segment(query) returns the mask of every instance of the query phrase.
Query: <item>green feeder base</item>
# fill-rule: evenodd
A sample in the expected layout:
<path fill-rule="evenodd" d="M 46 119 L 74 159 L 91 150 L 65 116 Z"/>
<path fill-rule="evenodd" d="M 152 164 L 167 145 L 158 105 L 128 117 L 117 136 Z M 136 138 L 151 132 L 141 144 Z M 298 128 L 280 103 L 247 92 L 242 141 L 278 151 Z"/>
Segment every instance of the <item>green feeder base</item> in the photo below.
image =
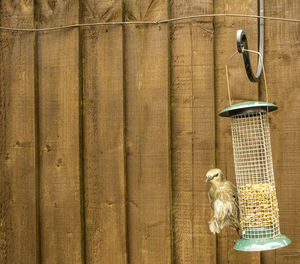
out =
<path fill-rule="evenodd" d="M 287 237 L 286 236 L 282 234 L 274 238 L 256 239 L 240 239 L 235 243 L 234 248 L 235 250 L 242 251 L 263 251 L 276 249 L 287 246 L 291 243 L 291 240 Z"/>

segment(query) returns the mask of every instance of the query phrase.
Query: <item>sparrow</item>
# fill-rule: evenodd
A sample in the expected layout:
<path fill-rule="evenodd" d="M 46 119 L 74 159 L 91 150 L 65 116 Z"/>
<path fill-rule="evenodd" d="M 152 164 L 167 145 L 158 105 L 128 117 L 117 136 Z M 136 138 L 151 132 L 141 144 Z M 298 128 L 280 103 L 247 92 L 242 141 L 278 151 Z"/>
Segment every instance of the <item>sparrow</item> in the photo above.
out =
<path fill-rule="evenodd" d="M 225 226 L 229 226 L 237 230 L 238 234 L 240 229 L 239 215 L 239 211 L 238 198 L 236 186 L 229 181 L 225 179 L 223 174 L 221 170 L 217 168 L 209 170 L 206 175 L 206 182 L 211 182 L 211 188 L 209 189 L 208 196 L 209 202 L 211 207 L 214 211 L 214 215 L 209 222 L 209 227 L 211 232 L 215 234 L 220 232 Z"/>

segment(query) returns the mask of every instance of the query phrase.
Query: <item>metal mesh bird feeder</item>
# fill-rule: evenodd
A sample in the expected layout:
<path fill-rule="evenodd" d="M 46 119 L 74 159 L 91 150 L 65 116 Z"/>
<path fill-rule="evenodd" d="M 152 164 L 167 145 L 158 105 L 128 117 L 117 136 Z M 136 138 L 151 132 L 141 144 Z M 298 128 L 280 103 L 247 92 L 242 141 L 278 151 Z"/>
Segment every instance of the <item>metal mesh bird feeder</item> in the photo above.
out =
<path fill-rule="evenodd" d="M 231 125 L 235 172 L 238 193 L 240 214 L 240 223 L 242 231 L 242 238 L 236 242 L 234 248 L 241 251 L 261 251 L 279 248 L 292 243 L 286 236 L 280 234 L 278 202 L 277 201 L 274 176 L 270 136 L 270 129 L 268 119 L 268 113 L 277 109 L 276 105 L 266 102 L 252 101 L 233 105 L 220 112 L 220 116 L 231 118 Z"/>

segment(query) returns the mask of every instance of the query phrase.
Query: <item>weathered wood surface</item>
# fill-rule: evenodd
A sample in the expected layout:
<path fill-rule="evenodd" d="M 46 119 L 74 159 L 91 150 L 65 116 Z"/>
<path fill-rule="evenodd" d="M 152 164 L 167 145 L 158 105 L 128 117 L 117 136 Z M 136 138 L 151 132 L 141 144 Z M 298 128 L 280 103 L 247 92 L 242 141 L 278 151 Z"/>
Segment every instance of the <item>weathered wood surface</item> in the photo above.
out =
<path fill-rule="evenodd" d="M 169 125 L 169 58 L 168 25 L 151 26 L 141 25 L 133 25 L 125 27 L 124 57 L 125 61 L 124 67 L 126 94 L 126 136 L 128 211 L 128 259 L 131 264 L 149 263 L 166 264 L 171 263 L 171 235 L 170 212 L 171 207 L 170 194 L 170 161 L 169 150 L 170 146 L 169 137 L 170 130 Z M 155 20 L 167 18 L 168 14 L 168 4 L 166 0 L 152 1 L 145 0 L 141 1 L 130 0 L 125 2 L 125 8 L 124 13 L 126 21 L 143 20 Z"/>
<path fill-rule="evenodd" d="M 300 70 L 300 61 L 299 57 L 300 51 L 299 45 L 300 39 L 300 24 L 286 23 L 279 22 L 275 23 L 270 21 L 265 24 L 266 35 L 265 62 L 268 83 L 269 101 L 277 104 L 279 108 L 278 110 L 269 115 L 271 128 L 273 158 L 275 178 L 279 207 L 281 232 L 289 237 L 292 241 L 291 245 L 279 250 L 262 253 L 263 264 L 283 263 L 288 264 L 300 263 L 300 224 L 299 220 L 300 195 L 299 191 L 300 185 L 300 179 L 298 175 L 300 168 L 300 93 L 299 86 L 300 78 L 299 74 Z M 295 0 L 291 1 L 286 0 L 279 2 L 266 2 L 265 8 L 267 16 L 295 17 L 299 17 L 300 2 Z M 264 89 L 261 96 L 265 95 Z"/>
<path fill-rule="evenodd" d="M 36 206 L 36 176 L 38 171 L 35 160 L 35 116 L 34 51 L 34 34 L 22 33 L 18 34 L 11 32 L 0 31 L 0 175 L 0 263 L 37 263 L 38 253 Z M 7 26 L 34 27 L 34 16 L 33 1 L 22 2 L 16 5 L 10 1 L 5 0 L 0 3 L 0 26 Z"/>
<path fill-rule="evenodd" d="M 83 43 L 83 53 L 84 63 L 83 67 L 84 107 L 84 121 L 83 126 L 84 142 L 84 173 L 85 195 L 86 263 L 113 263 L 117 264 L 126 263 L 126 223 L 125 200 L 124 115 L 123 68 L 123 48 L 122 27 L 101 26 L 84 29 L 82 37 Z M 122 21 L 122 1 L 110 1 L 84 1 L 83 6 L 83 23 L 102 21 Z"/>
<path fill-rule="evenodd" d="M 212 213 L 208 206 L 207 193 L 209 186 L 203 182 L 207 170 L 215 166 L 221 167 L 228 179 L 234 181 L 230 121 L 217 115 L 228 103 L 224 65 L 236 49 L 235 32 L 242 27 L 247 33 L 250 48 L 257 49 L 257 20 L 246 18 L 219 17 L 214 19 L 198 19 L 160 25 L 99 26 L 36 33 L 0 31 L 0 263 L 30 263 L 185 264 L 208 263 L 219 264 L 228 263 L 251 264 L 300 263 L 299 206 L 299 165 L 300 97 L 297 86 L 299 82 L 299 24 L 266 20 L 265 35 L 265 63 L 269 86 L 269 100 L 279 105 L 279 110 L 269 115 L 271 120 L 273 157 L 280 212 L 281 231 L 292 239 L 292 245 L 283 249 L 261 253 L 242 253 L 232 250 L 237 233 L 224 230 L 217 238 L 209 232 L 207 223 Z M 32 28 L 94 22 L 153 20 L 207 13 L 234 13 L 257 14 L 257 1 L 210 0 L 192 1 L 181 0 L 71 1 L 5 1 L 0 3 L 0 25 L 5 26 Z M 229 66 L 233 103 L 248 100 L 265 99 L 264 86 L 250 83 L 246 76 L 241 56 L 236 56 Z M 268 1 L 264 4 L 266 16 L 287 17 L 298 17 L 300 2 L 295 0 L 285 0 L 280 2 Z M 256 65 L 256 55 L 251 59 Z"/>
<path fill-rule="evenodd" d="M 232 143 L 230 125 L 229 119 L 219 117 L 218 113 L 223 109 L 229 105 L 226 82 L 225 71 L 225 66 L 231 56 L 236 50 L 236 30 L 243 29 L 247 32 L 247 36 L 249 40 L 249 48 L 257 49 L 257 21 L 252 19 L 251 20 L 242 18 L 237 20 L 229 17 L 222 17 L 220 18 L 215 18 L 215 48 L 214 52 L 215 58 L 215 64 L 216 116 L 216 138 L 217 166 L 222 169 L 228 179 L 235 183 L 235 177 L 233 163 Z M 243 64 L 241 55 L 235 57 L 229 65 L 229 74 L 231 90 L 232 103 L 236 103 L 241 101 L 258 100 L 258 85 L 249 82 L 246 75 Z M 217 259 L 218 263 L 226 263 L 253 264 L 260 263 L 260 253 L 250 253 L 238 252 L 233 249 L 234 241 L 239 238 L 234 230 L 225 230 L 218 236 L 217 245 Z M 214 13 L 234 13 L 257 14 L 257 1 L 252 0 L 242 4 L 232 0 L 219 0 L 214 2 Z M 253 65 L 255 65 L 255 57 L 251 57 Z"/>
<path fill-rule="evenodd" d="M 47 33 L 40 33 L 38 37 L 38 80 L 39 96 L 40 176 L 40 215 L 41 257 L 42 263 L 81 263 L 83 258 L 82 251 L 81 233 L 80 182 L 80 117 L 79 104 L 80 100 L 79 63 L 79 31 L 77 27 L 69 30 Z M 38 1 L 38 27 L 48 27 L 74 23 L 78 23 L 79 15 L 78 11 L 79 7 L 78 1 L 56 1 L 50 2 Z"/>
<path fill-rule="evenodd" d="M 215 166 L 215 155 L 214 92 L 214 71 L 213 42 L 213 30 L 212 19 L 201 20 L 175 24 L 171 28 L 171 78 L 172 88 L 171 92 L 172 134 L 172 165 L 173 221 L 173 237 L 174 263 L 216 263 L 216 238 L 208 230 L 208 223 L 211 211 L 207 199 L 207 191 L 208 185 L 204 184 L 206 171 Z M 171 10 L 172 17 L 188 16 L 203 13 L 213 13 L 213 1 L 192 2 L 186 1 L 174 1 Z"/>

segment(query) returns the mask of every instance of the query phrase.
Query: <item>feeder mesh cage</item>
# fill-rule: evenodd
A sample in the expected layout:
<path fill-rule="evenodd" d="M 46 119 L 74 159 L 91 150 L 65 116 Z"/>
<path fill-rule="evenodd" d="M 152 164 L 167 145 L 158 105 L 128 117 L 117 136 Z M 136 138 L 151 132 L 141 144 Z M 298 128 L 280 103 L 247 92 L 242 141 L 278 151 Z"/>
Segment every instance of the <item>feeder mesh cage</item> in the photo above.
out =
<path fill-rule="evenodd" d="M 259 108 L 256 112 L 250 112 L 240 113 L 232 116 L 231 123 L 233 146 L 235 170 L 239 200 L 240 214 L 240 220 L 242 231 L 242 235 L 244 239 L 264 239 L 277 237 L 280 233 L 278 204 L 276 194 L 273 168 L 270 135 L 270 130 L 266 110 Z"/>

